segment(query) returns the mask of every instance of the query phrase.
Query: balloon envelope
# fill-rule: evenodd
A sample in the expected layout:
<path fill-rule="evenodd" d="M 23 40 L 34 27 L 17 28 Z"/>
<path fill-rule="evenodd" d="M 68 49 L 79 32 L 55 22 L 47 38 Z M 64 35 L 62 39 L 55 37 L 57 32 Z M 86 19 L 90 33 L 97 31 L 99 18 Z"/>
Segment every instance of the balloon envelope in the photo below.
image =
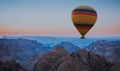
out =
<path fill-rule="evenodd" d="M 88 6 L 79 6 L 75 8 L 72 12 L 71 17 L 74 25 L 82 36 L 83 38 L 85 36 L 88 31 L 92 28 L 95 23 L 97 19 L 97 13 L 92 7 Z"/>

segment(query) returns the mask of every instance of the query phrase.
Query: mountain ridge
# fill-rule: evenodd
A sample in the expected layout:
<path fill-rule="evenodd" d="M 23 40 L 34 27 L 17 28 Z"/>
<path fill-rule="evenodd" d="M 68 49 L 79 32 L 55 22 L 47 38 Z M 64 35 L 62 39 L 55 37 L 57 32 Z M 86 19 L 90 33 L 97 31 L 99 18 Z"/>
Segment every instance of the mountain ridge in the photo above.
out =
<path fill-rule="evenodd" d="M 98 54 L 101 55 L 105 56 L 107 59 L 108 60 L 112 62 L 120 61 L 120 40 L 112 41 L 103 40 L 99 40 L 95 42 L 94 42 L 86 47 L 85 49 L 87 49 L 87 50 Z"/>

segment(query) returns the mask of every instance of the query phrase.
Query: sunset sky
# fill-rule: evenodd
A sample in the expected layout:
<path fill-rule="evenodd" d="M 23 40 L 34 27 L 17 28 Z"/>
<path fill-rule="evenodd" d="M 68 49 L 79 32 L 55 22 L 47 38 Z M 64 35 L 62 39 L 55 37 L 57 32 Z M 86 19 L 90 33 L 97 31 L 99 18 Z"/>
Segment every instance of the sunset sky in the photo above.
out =
<path fill-rule="evenodd" d="M 71 11 L 77 6 L 83 5 L 87 5 L 92 7 L 96 10 L 98 14 L 98 18 L 96 23 L 92 29 L 88 32 L 87 36 L 92 35 L 115 35 L 120 36 L 120 0 L 0 0 L 0 35 L 79 35 L 78 31 L 76 29 L 73 25 L 72 21 L 71 20 Z"/>

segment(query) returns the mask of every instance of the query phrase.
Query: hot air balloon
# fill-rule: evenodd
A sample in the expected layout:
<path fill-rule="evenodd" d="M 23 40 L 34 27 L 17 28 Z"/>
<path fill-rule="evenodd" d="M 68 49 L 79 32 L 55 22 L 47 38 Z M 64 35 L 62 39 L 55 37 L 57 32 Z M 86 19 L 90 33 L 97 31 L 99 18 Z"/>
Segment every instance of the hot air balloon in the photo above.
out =
<path fill-rule="evenodd" d="M 95 23 L 97 19 L 97 12 L 95 11 L 96 10 L 89 6 L 79 6 L 77 7 L 73 10 L 71 15 L 72 21 L 74 25 L 78 31 L 82 36 L 81 38 L 85 38 L 86 33 L 92 28 Z"/>

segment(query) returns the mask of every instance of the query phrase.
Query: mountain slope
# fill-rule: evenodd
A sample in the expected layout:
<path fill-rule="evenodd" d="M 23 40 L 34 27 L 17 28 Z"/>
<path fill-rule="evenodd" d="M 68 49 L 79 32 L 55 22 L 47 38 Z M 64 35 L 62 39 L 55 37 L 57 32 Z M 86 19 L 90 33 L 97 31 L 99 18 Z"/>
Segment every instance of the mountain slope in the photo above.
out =
<path fill-rule="evenodd" d="M 29 71 L 33 68 L 35 61 L 37 61 L 38 58 L 44 53 L 48 50 L 49 50 L 49 48 L 44 46 L 43 44 L 36 42 L 38 41 L 31 40 L 20 38 L 18 39 L 0 39 L 0 61 L 6 61 L 15 60 L 19 63 L 26 67 L 28 67 L 26 68 L 30 70 Z"/>
<path fill-rule="evenodd" d="M 15 61 L 11 61 L 1 62 L 0 60 L 0 71 L 27 71 L 27 70 Z"/>
<path fill-rule="evenodd" d="M 48 52 L 41 56 L 39 60 L 37 62 L 34 68 L 34 71 L 109 71 L 109 70 L 113 65 L 111 63 L 107 62 L 105 58 L 104 57 L 94 53 L 87 51 L 83 49 L 81 49 L 75 52 L 70 54 L 71 53 L 69 53 L 62 47 L 56 46 L 58 47 L 56 47 L 52 50 Z"/>
<path fill-rule="evenodd" d="M 64 49 L 71 53 L 76 51 L 80 49 L 79 47 L 67 41 L 63 41 L 63 42 L 57 44 L 53 47 L 60 46 L 64 48 Z"/>
<path fill-rule="evenodd" d="M 89 45 L 86 49 L 92 52 L 94 52 L 101 55 L 105 56 L 109 61 L 114 62 L 119 61 L 120 59 L 120 40 L 112 41 L 102 40 L 98 40 L 100 41 L 97 41 Z"/>
<path fill-rule="evenodd" d="M 35 66 L 34 71 L 50 71 L 51 70 L 53 65 L 54 65 L 56 61 L 62 57 L 68 56 L 69 54 L 63 47 L 57 46 L 58 47 L 54 48 L 50 51 L 42 55 L 42 57 L 40 57 L 40 58 L 37 62 Z"/>

